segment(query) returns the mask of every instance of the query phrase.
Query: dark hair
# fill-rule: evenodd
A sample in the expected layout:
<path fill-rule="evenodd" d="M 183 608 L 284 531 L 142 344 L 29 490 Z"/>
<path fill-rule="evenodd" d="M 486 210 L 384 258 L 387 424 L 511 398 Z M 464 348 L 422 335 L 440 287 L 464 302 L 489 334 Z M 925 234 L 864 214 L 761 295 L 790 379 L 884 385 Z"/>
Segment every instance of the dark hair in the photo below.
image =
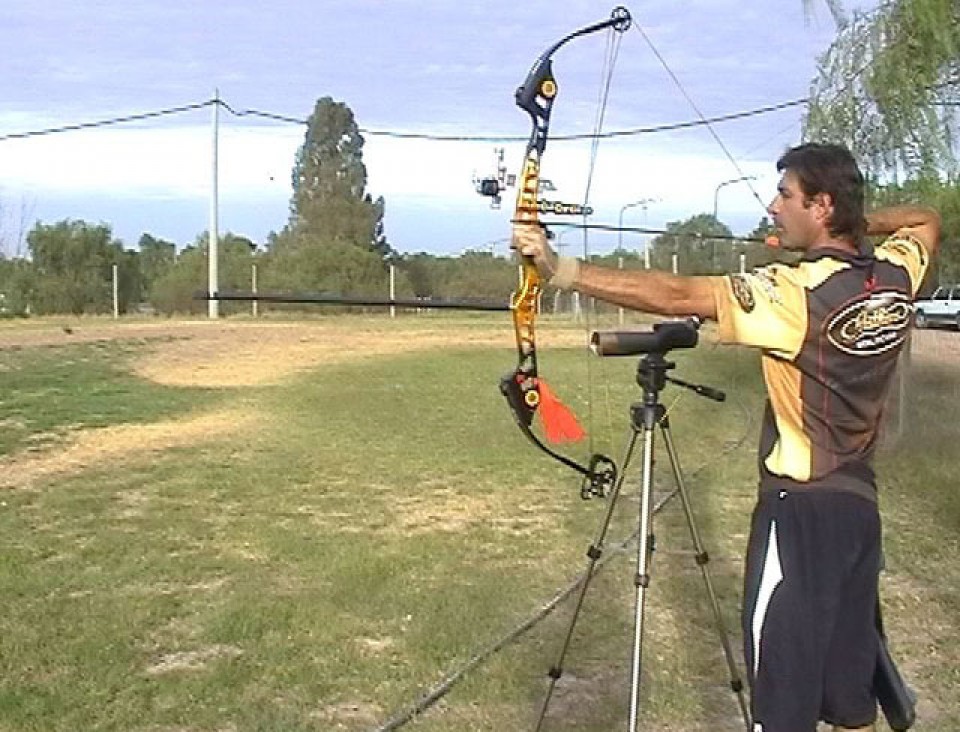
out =
<path fill-rule="evenodd" d="M 787 150 L 777 162 L 777 171 L 791 170 L 796 176 L 804 194 L 808 199 L 820 193 L 830 194 L 835 208 L 829 223 L 829 231 L 832 236 L 849 240 L 860 249 L 864 244 L 866 225 L 864 214 L 864 179 L 855 160 L 847 148 L 838 144 L 806 143 Z"/>

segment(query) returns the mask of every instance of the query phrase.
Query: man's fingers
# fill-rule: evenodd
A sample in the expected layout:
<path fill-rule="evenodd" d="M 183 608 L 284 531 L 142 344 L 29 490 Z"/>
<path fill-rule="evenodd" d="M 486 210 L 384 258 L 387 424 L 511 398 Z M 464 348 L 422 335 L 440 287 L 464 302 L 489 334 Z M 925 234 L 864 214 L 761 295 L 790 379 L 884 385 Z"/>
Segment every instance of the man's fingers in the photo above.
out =
<path fill-rule="evenodd" d="M 514 227 L 512 241 L 512 247 L 525 256 L 535 256 L 542 251 L 542 231 L 539 227 L 528 224 L 516 224 Z"/>

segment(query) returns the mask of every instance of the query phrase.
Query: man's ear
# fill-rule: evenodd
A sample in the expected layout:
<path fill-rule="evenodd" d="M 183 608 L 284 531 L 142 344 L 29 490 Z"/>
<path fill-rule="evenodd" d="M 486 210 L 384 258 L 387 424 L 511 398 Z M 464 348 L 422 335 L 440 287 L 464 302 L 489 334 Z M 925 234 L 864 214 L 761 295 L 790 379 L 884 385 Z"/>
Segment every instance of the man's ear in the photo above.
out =
<path fill-rule="evenodd" d="M 824 192 L 816 193 L 812 198 L 812 202 L 817 208 L 820 213 L 821 211 L 822 220 L 829 221 L 832 217 L 834 209 L 834 204 L 831 194 Z"/>

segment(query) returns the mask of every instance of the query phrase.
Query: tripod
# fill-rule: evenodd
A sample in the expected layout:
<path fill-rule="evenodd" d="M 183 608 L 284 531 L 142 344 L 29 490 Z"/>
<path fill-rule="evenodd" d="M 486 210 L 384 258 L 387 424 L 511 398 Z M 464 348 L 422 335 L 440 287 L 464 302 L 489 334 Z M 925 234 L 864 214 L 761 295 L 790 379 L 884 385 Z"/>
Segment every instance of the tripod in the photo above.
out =
<path fill-rule="evenodd" d="M 637 380 L 642 389 L 643 400 L 630 406 L 631 432 L 620 474 L 610 494 L 607 508 L 596 537 L 587 552 L 589 562 L 568 629 L 556 662 L 549 672 L 550 682 L 536 729 L 541 730 L 551 698 L 562 672 L 562 668 L 585 597 L 603 551 L 603 546 L 627 470 L 639 441 L 641 445 L 641 492 L 635 584 L 636 594 L 628 732 L 638 732 L 638 722 L 645 606 L 651 579 L 650 565 L 654 548 L 652 496 L 655 428 L 659 426 L 668 454 L 676 488 L 660 505 L 674 495 L 679 494 L 695 552 L 695 560 L 701 571 L 730 677 L 730 687 L 737 696 L 746 731 L 751 731 L 750 716 L 743 684 L 736 665 L 708 566 L 709 556 L 704 547 L 695 521 L 670 430 L 668 417 L 659 396 L 668 381 L 720 402 L 726 397 L 722 392 L 667 376 L 667 371 L 676 366 L 664 358 L 670 347 L 689 347 L 696 344 L 696 324 L 664 323 L 651 334 L 612 334 L 612 340 L 604 341 L 604 334 L 593 334 L 594 350 L 602 355 L 628 355 L 645 352 L 638 365 Z M 675 328 L 686 327 L 688 332 L 670 332 Z M 693 334 L 691 343 L 689 329 Z"/>

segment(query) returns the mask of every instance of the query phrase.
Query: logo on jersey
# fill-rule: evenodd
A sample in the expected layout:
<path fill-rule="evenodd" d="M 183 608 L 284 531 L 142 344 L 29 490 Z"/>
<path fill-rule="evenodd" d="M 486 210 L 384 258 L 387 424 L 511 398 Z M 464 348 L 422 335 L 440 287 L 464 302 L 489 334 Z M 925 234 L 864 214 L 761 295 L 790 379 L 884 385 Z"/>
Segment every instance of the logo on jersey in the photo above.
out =
<path fill-rule="evenodd" d="M 851 355 L 862 356 L 877 355 L 897 347 L 905 340 L 911 322 L 912 308 L 910 299 L 904 293 L 890 292 L 872 293 L 846 306 L 828 320 L 826 335 L 829 341 L 840 350 Z"/>
<path fill-rule="evenodd" d="M 781 306 L 783 302 L 779 289 L 777 278 L 778 272 L 776 266 L 769 266 L 762 268 L 754 269 L 752 273 L 753 277 L 751 282 L 755 283 L 770 302 Z"/>
<path fill-rule="evenodd" d="M 752 311 L 756 304 L 750 283 L 747 277 L 741 274 L 734 274 L 729 276 L 732 292 L 735 298 L 744 312 L 748 313 Z"/>

